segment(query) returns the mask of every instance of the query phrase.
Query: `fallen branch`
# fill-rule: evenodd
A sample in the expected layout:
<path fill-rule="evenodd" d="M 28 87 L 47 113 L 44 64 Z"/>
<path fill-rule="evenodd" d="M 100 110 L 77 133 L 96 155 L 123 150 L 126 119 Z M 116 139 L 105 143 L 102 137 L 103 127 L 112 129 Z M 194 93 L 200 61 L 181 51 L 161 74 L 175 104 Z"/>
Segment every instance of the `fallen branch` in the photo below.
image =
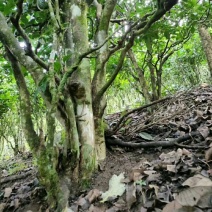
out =
<path fill-rule="evenodd" d="M 34 173 L 36 172 L 33 170 L 31 170 L 27 172 L 22 174 L 14 175 L 6 177 L 2 179 L 0 179 L 0 184 L 7 183 L 7 182 L 16 180 L 26 178 L 28 176 L 33 174 Z"/>
<path fill-rule="evenodd" d="M 110 145 L 117 145 L 123 147 L 140 148 L 158 147 L 164 147 L 179 146 L 179 143 L 181 143 L 187 140 L 192 139 L 193 136 L 200 136 L 202 135 L 198 132 L 192 132 L 176 139 L 171 140 L 167 141 L 147 142 L 135 143 L 129 142 L 125 142 L 119 138 L 115 138 L 111 137 L 110 138 L 106 138 L 106 143 Z M 207 149 L 207 147 L 203 146 L 197 146 L 194 148 L 201 149 Z"/>
<path fill-rule="evenodd" d="M 142 125 L 143 126 L 138 125 L 136 128 L 132 129 L 130 133 L 129 132 L 128 136 L 132 136 L 134 132 L 135 133 L 136 133 L 140 131 L 140 132 L 153 126 L 157 124 L 160 124 L 167 120 L 169 120 L 180 114 L 184 111 L 185 111 L 185 108 L 182 108 L 184 109 L 178 111 L 173 114 L 172 114 L 169 116 L 159 119 L 154 122 L 148 123 L 150 124 Z M 188 108 L 187 110 L 189 110 Z"/>
<path fill-rule="evenodd" d="M 126 117 L 133 113 L 137 111 L 140 111 L 144 109 L 154 105 L 160 103 L 169 99 L 171 98 L 169 97 L 163 99 L 157 100 L 151 103 L 140 107 L 132 110 L 128 112 L 124 115 L 121 117 L 119 121 L 116 125 L 112 130 L 112 131 L 109 133 L 114 134 L 120 129 L 121 122 L 122 123 Z"/>

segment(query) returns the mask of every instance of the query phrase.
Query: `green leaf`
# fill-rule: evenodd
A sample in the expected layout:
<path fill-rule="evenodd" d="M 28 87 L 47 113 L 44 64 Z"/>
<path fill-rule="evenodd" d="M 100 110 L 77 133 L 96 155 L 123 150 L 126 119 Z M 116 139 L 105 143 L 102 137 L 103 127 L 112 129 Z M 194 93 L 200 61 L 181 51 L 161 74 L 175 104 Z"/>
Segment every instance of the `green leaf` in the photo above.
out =
<path fill-rule="evenodd" d="M 11 11 L 14 11 L 15 3 L 15 1 L 10 1 L 12 0 L 8 1 L 7 2 L 6 6 L 5 4 L 4 7 L 3 11 L 5 15 L 7 15 L 11 14 Z"/>
<path fill-rule="evenodd" d="M 145 132 L 141 132 L 140 134 L 139 132 L 139 136 L 144 139 L 146 140 L 150 140 L 151 141 L 155 139 L 149 134 Z"/>
<path fill-rule="evenodd" d="M 68 54 L 63 57 L 63 61 L 65 62 L 69 60 L 71 58 L 72 54 Z"/>
<path fill-rule="evenodd" d="M 170 35 L 169 31 L 165 31 L 164 34 L 164 36 L 167 38 L 165 39 L 170 39 Z"/>
<path fill-rule="evenodd" d="M 136 180 L 136 184 L 141 186 L 146 185 L 146 182 L 142 180 L 138 180 L 137 182 Z"/>
<path fill-rule="evenodd" d="M 59 61 L 55 61 L 57 62 L 54 62 L 54 69 L 58 74 L 60 72 L 61 68 L 61 63 Z"/>
<path fill-rule="evenodd" d="M 126 120 L 125 125 L 127 125 L 131 123 L 132 119 L 133 118 L 130 118 Z"/>
<path fill-rule="evenodd" d="M 38 88 L 38 90 L 42 90 L 40 91 L 45 92 L 48 84 L 48 77 L 46 74 L 39 83 Z"/>

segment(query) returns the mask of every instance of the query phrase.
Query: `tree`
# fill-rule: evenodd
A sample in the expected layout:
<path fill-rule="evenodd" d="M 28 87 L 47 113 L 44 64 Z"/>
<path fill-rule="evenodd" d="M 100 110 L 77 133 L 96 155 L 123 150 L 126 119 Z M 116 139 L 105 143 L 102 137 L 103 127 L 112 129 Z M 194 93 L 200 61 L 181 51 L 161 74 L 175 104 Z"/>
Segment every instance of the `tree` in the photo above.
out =
<path fill-rule="evenodd" d="M 160 22 L 162 23 L 158 23 L 144 36 L 143 41 L 146 50 L 145 54 L 139 52 L 139 47 L 135 49 L 136 53 L 131 50 L 129 50 L 128 54 L 133 66 L 134 66 L 135 71 L 131 71 L 131 73 L 135 79 L 135 80 L 139 81 L 140 87 L 139 89 L 142 94 L 144 98 L 146 103 L 157 100 L 161 98 L 162 86 L 162 77 L 164 66 L 168 59 L 187 42 L 190 37 L 190 26 L 188 29 L 184 26 L 178 26 L 177 24 L 172 26 L 167 26 L 167 23 Z M 139 65 L 136 59 L 136 55 L 138 58 L 142 58 Z"/>
<path fill-rule="evenodd" d="M 183 48 L 193 35 L 200 20 L 207 18 L 208 13 L 210 6 L 208 1 L 198 2 L 198 4 L 194 1 L 188 1 L 186 2 L 182 2 L 180 9 L 176 8 L 164 17 L 163 16 L 163 20 L 158 21 L 144 36 L 137 40 L 141 45 L 134 45 L 132 49 L 128 52 L 131 63 L 130 67 L 132 67 L 130 71 L 131 74 L 138 83 L 138 91 L 142 94 L 144 98 L 146 103 L 156 100 L 160 99 L 162 95 L 162 86 L 164 82 L 163 78 L 165 69 L 169 67 L 169 71 L 172 70 L 171 73 L 177 72 L 175 73 L 179 75 L 178 67 L 175 71 L 171 69 L 172 65 L 171 63 L 167 64 L 174 53 L 178 52 L 179 50 Z M 192 74 L 190 74 L 191 82 L 193 81 L 193 84 L 197 84 L 195 79 L 192 80 Z M 196 57 L 195 53 L 191 50 L 192 57 L 195 58 Z M 188 58 L 187 53 L 182 57 Z M 195 72 L 194 65 L 190 64 Z"/>
<path fill-rule="evenodd" d="M 200 39 L 197 31 L 194 32 L 196 33 L 192 33 L 191 37 L 187 43 L 183 46 L 183 48 L 174 53 L 170 60 L 168 61 L 167 62 L 166 67 L 164 70 L 164 75 L 163 80 L 165 83 L 164 87 L 168 88 L 164 92 L 168 91 L 172 93 L 180 89 L 188 89 L 192 87 L 197 85 L 202 82 L 210 82 L 206 79 L 208 79 L 209 72 L 207 70 L 207 62 L 202 48 Z"/>
<path fill-rule="evenodd" d="M 177 1 L 163 0 L 157 1 L 156 9 L 151 12 L 147 12 L 142 17 L 137 19 L 123 32 L 122 26 L 117 29 L 118 37 L 111 48 L 109 42 L 115 34 L 112 30 L 112 26 L 117 24 L 116 20 L 110 23 L 111 19 L 119 19 L 118 13 L 113 13 L 121 3 L 116 0 L 110 0 L 98 2 L 94 0 L 93 4 L 96 9 L 96 13 L 89 1 L 68 0 L 62 1 L 49 1 L 38 0 L 36 5 L 31 1 L 25 2 L 21 0 L 15 1 L 11 0 L 0 2 L 0 40 L 5 50 L 7 60 L 10 62 L 19 91 L 21 115 L 26 139 L 37 162 L 39 174 L 39 180 L 46 189 L 48 194 L 48 200 L 52 208 L 57 207 L 57 211 L 63 211 L 67 205 L 70 189 L 77 190 L 79 184 L 86 185 L 98 162 L 104 159 L 106 155 L 104 137 L 103 113 L 106 106 L 105 93 L 115 79 L 121 69 L 127 53 L 134 44 L 134 40 L 139 36 L 144 35 L 154 23 L 158 20 L 177 3 Z M 46 106 L 46 115 L 47 131 L 41 128 L 37 134 L 32 117 L 32 104 L 25 73 L 30 74 L 40 92 Z M 115 53 L 119 55 L 119 60 L 110 78 L 106 81 L 107 64 Z M 94 75 L 91 79 L 91 68 L 90 63 L 95 60 Z M 59 122 L 62 131 L 58 132 L 56 126 Z"/>
<path fill-rule="evenodd" d="M 207 59 L 209 69 L 211 77 L 212 77 L 212 39 L 208 29 L 207 28 L 204 24 L 199 24 L 198 29 L 199 33 L 202 43 L 203 48 Z"/>

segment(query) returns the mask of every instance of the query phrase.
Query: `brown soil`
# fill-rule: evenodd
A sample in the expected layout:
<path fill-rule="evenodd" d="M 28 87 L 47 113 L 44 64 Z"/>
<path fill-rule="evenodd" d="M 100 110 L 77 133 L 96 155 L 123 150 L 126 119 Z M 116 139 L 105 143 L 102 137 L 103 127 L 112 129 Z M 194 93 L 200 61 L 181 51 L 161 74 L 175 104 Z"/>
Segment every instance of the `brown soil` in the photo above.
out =
<path fill-rule="evenodd" d="M 108 183 L 110 179 L 114 174 L 118 175 L 121 173 L 125 173 L 125 176 L 128 176 L 134 167 L 138 167 L 143 161 L 150 161 L 155 160 L 159 157 L 158 156 L 160 153 L 154 150 L 146 151 L 142 150 L 126 151 L 124 149 L 117 147 L 112 150 L 108 150 L 107 152 L 107 156 L 106 161 L 99 169 L 103 169 L 97 172 L 94 176 L 93 180 L 92 181 L 92 188 L 95 188 L 100 190 L 101 191 L 107 191 L 109 186 Z"/>

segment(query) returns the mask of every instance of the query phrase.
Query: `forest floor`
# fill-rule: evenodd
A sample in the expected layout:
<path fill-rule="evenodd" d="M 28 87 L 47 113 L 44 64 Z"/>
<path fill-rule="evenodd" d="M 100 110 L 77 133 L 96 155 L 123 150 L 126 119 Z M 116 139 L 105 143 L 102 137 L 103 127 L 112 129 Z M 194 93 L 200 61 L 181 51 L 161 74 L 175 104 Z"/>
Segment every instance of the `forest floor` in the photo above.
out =
<path fill-rule="evenodd" d="M 212 87 L 203 84 L 201 87 L 185 92 L 180 92 L 173 97 L 169 97 L 164 99 L 136 109 L 110 115 L 105 118 L 110 128 L 106 131 L 107 154 L 107 158 L 105 162 L 99 165 L 98 170 L 93 176 L 91 185 L 89 189 L 81 192 L 78 196 L 70 196 L 70 211 L 106 212 L 127 211 L 138 212 L 153 211 L 157 212 L 161 211 L 166 212 L 178 211 L 185 212 L 191 212 L 212 211 L 212 99 Z M 33 166 L 33 160 L 30 154 L 27 153 L 0 163 L 0 212 L 7 211 L 28 212 L 41 211 L 48 212 L 49 210 L 45 200 L 45 190 L 40 186 L 36 176 L 37 172 L 36 167 Z"/>

